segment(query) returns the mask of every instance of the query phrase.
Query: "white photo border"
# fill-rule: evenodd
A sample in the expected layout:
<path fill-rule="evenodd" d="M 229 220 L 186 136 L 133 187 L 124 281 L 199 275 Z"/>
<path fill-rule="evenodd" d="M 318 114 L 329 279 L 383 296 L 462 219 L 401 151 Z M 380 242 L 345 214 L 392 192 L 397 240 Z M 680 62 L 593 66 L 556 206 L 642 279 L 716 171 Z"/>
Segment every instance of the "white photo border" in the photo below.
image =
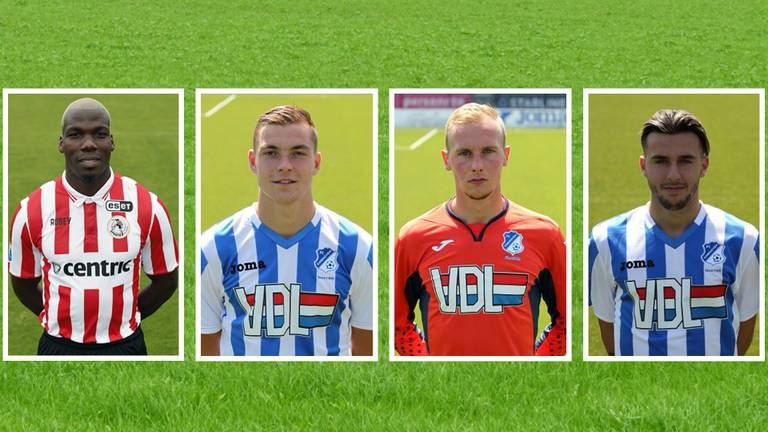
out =
<path fill-rule="evenodd" d="M 185 139 L 184 128 L 184 89 L 179 88 L 16 88 L 3 88 L 3 152 L 2 156 L 3 170 L 3 197 L 2 201 L 3 209 L 2 221 L 3 225 L 3 232 L 8 233 L 8 178 L 8 96 L 20 94 L 36 95 L 59 94 L 86 95 L 141 95 L 158 94 L 177 95 L 178 115 L 178 217 L 177 225 L 178 265 L 179 286 L 178 284 L 178 355 L 121 356 L 58 356 L 12 355 L 8 354 L 8 313 L 9 271 L 7 266 L 8 258 L 8 236 L 4 235 L 2 240 L 3 254 L 3 361 L 123 361 L 127 362 L 176 361 L 184 361 L 184 260 L 184 143 Z"/>
<path fill-rule="evenodd" d="M 201 362 L 378 362 L 378 239 L 378 199 L 379 195 L 378 184 L 378 88 L 357 89 L 343 88 L 338 89 L 330 88 L 323 89 L 313 88 L 272 88 L 268 89 L 228 88 L 197 88 L 195 106 L 195 191 L 196 205 L 195 290 L 195 333 L 196 337 L 195 352 L 195 360 Z M 247 356 L 201 356 L 201 325 L 200 290 L 201 257 L 198 248 L 202 234 L 201 229 L 201 114 L 202 107 L 200 102 L 203 95 L 366 95 L 371 96 L 372 110 L 372 182 L 373 266 L 372 270 L 373 284 L 373 354 L 369 356 Z M 225 106 L 220 104 L 210 110 L 214 113 Z"/>
<path fill-rule="evenodd" d="M 388 334 L 389 360 L 393 362 L 519 362 L 527 361 L 558 362 L 570 362 L 572 358 L 572 268 L 571 264 L 572 246 L 571 230 L 572 226 L 572 94 L 571 88 L 391 88 L 389 92 L 389 235 L 389 311 Z M 566 295 L 567 299 L 566 316 L 566 354 L 562 356 L 400 356 L 395 354 L 394 339 L 394 244 L 397 234 L 394 229 L 395 202 L 394 198 L 395 186 L 394 180 L 395 166 L 395 144 L 394 140 L 395 96 L 399 94 L 561 94 L 566 96 L 566 185 L 566 226 L 564 231 L 566 248 Z"/>
<path fill-rule="evenodd" d="M 681 89 L 669 88 L 630 88 L 626 89 L 614 88 L 583 88 L 583 95 L 583 213 L 582 251 L 583 287 L 583 359 L 587 362 L 765 362 L 765 328 L 764 324 L 765 270 L 764 258 L 765 250 L 765 162 L 765 88 L 685 88 Z M 759 177 L 760 211 L 759 217 L 760 261 L 759 276 L 760 280 L 759 299 L 759 355 L 755 356 L 638 356 L 628 357 L 603 355 L 597 356 L 589 355 L 589 315 L 588 258 L 589 236 L 588 218 L 589 212 L 589 114 L 589 96 L 595 94 L 633 94 L 640 95 L 649 94 L 682 95 L 698 94 L 709 95 L 727 95 L 750 94 L 759 96 Z"/>

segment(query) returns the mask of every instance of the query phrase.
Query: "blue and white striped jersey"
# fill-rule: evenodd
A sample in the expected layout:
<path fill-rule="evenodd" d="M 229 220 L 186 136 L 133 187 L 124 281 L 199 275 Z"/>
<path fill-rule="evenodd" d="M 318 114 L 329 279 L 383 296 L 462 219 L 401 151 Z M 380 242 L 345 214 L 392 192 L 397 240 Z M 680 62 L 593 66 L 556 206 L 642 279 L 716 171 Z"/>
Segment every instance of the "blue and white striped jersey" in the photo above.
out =
<path fill-rule="evenodd" d="M 368 233 L 341 216 L 317 204 L 315 214 L 310 222 L 291 238 L 283 238 L 261 222 L 256 213 L 255 204 L 236 213 L 205 232 L 201 240 L 201 331 L 204 335 L 221 331 L 221 355 L 278 356 L 323 356 L 350 355 L 351 326 L 369 330 L 373 328 L 372 255 L 372 238 Z"/>
<path fill-rule="evenodd" d="M 717 208 L 703 204 L 693 223 L 676 239 L 669 238 L 653 221 L 647 204 L 595 226 L 590 236 L 589 253 L 589 294 L 594 313 L 600 320 L 614 324 L 615 354 L 625 356 L 730 356 L 736 354 L 736 343 L 740 323 L 754 316 L 759 311 L 759 247 L 758 232 L 755 227 Z"/>

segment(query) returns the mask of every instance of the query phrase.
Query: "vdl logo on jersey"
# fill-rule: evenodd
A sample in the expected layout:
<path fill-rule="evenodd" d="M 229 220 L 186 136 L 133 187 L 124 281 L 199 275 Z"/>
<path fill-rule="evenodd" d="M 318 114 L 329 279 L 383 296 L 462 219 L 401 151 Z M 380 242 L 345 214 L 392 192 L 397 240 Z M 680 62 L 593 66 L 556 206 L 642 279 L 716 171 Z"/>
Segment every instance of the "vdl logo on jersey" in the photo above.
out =
<path fill-rule="evenodd" d="M 634 323 L 638 329 L 652 330 L 654 326 L 658 330 L 669 330 L 681 327 L 686 328 L 701 328 L 703 319 L 727 319 L 727 313 L 725 297 L 728 285 L 692 285 L 692 278 L 686 277 L 678 280 L 674 278 L 648 279 L 645 287 L 638 287 L 635 280 L 626 280 L 626 290 L 633 299 Z"/>
<path fill-rule="evenodd" d="M 462 314 L 479 313 L 502 313 L 504 307 L 510 307 L 522 305 L 528 282 L 528 275 L 523 273 L 494 272 L 493 265 L 483 265 L 482 268 L 476 265 L 449 266 L 448 273 L 441 273 L 439 267 L 429 269 L 435 293 L 441 312 L 454 314 L 458 312 Z"/>
<path fill-rule="evenodd" d="M 244 332 L 245 336 L 259 337 L 263 336 L 278 337 L 286 335 L 308 336 L 311 328 L 326 327 L 331 324 L 339 298 L 339 294 L 301 292 L 301 284 L 297 283 L 286 284 L 282 283 L 257 285 L 249 289 L 241 287 L 233 288 L 238 303 L 247 313 L 247 317 L 243 323 Z"/>
<path fill-rule="evenodd" d="M 504 258 L 518 260 L 521 258 L 514 256 L 524 251 L 523 240 L 523 235 L 515 231 L 506 231 L 503 235 L 502 248 L 511 255 Z"/>

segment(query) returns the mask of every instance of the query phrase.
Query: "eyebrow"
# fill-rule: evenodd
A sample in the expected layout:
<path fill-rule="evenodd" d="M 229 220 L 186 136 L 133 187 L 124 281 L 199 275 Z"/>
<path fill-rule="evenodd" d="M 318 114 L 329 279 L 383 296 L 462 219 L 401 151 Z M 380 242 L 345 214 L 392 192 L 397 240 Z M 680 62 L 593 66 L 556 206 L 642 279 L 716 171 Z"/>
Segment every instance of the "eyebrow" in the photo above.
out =
<path fill-rule="evenodd" d="M 290 150 L 307 149 L 311 149 L 310 145 L 304 144 L 299 144 L 292 146 L 288 149 Z M 279 150 L 278 146 L 272 145 L 266 144 L 268 145 L 264 145 L 260 146 L 260 149 Z"/>

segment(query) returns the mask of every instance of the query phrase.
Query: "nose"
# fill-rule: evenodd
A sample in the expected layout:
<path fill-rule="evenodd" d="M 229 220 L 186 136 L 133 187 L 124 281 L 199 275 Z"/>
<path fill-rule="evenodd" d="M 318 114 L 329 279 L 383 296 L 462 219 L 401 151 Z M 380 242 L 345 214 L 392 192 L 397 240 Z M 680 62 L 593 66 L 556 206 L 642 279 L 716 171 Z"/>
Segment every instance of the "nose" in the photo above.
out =
<path fill-rule="evenodd" d="M 483 170 L 482 157 L 474 155 L 472 156 L 471 167 L 472 171 L 481 171 Z"/>
<path fill-rule="evenodd" d="M 290 157 L 288 155 L 284 155 L 280 157 L 277 169 L 279 170 L 277 171 L 288 171 L 292 170 L 292 165 L 290 161 Z"/>
<path fill-rule="evenodd" d="M 677 163 L 672 163 L 667 173 L 667 178 L 670 180 L 679 180 L 681 177 L 680 169 Z"/>
<path fill-rule="evenodd" d="M 92 135 L 87 133 L 85 134 L 84 134 L 81 146 L 81 150 L 96 150 L 97 148 L 96 141 Z"/>

